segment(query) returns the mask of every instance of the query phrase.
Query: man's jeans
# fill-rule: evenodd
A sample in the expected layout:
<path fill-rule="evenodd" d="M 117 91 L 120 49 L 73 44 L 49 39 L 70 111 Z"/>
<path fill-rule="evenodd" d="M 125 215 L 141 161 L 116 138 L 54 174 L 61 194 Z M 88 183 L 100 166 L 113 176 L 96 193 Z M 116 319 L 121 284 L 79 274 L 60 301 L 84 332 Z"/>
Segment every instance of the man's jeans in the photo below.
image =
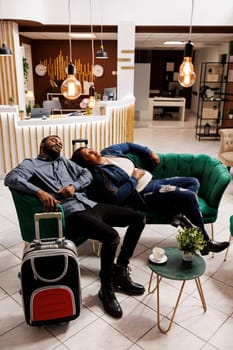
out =
<path fill-rule="evenodd" d="M 209 239 L 207 232 L 205 230 L 203 221 L 198 202 L 197 195 L 198 190 L 200 185 L 198 179 L 191 177 L 174 177 L 170 178 L 157 179 L 152 180 L 140 193 L 143 197 L 146 203 L 146 209 L 152 212 L 157 211 L 172 217 L 173 216 L 179 213 L 184 214 L 193 224 L 201 229 L 206 239 Z"/>

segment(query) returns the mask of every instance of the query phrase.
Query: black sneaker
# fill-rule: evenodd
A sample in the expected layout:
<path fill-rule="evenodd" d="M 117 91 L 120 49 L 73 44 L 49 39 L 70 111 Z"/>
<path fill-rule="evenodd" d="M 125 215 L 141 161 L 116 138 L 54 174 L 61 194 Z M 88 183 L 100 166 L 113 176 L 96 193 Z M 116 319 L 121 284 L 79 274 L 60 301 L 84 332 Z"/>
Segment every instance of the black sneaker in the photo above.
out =
<path fill-rule="evenodd" d="M 106 284 L 108 285 L 102 285 L 100 290 L 98 294 L 100 299 L 101 300 L 105 311 L 110 315 L 115 318 L 121 318 L 123 313 L 120 305 L 115 295 L 111 284 Z"/>
<path fill-rule="evenodd" d="M 113 287 L 114 289 L 122 292 L 128 295 L 142 295 L 145 291 L 145 289 L 143 285 L 133 282 L 130 276 L 130 268 L 127 266 L 123 266 L 118 264 L 114 264 L 113 267 L 113 275 L 112 279 L 113 283 Z"/>

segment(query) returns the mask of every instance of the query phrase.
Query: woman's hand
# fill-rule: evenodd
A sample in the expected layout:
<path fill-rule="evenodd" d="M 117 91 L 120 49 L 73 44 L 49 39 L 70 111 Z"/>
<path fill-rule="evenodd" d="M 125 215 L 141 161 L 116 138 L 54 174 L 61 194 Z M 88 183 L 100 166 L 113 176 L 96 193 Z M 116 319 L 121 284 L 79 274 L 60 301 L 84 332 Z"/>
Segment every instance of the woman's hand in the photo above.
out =
<path fill-rule="evenodd" d="M 134 168 L 132 175 L 133 176 L 138 180 L 143 177 L 143 176 L 145 173 L 146 172 L 142 169 L 136 168 Z"/>
<path fill-rule="evenodd" d="M 160 158 L 156 153 L 152 152 L 149 154 L 150 159 L 156 164 L 159 164 L 160 162 Z"/>

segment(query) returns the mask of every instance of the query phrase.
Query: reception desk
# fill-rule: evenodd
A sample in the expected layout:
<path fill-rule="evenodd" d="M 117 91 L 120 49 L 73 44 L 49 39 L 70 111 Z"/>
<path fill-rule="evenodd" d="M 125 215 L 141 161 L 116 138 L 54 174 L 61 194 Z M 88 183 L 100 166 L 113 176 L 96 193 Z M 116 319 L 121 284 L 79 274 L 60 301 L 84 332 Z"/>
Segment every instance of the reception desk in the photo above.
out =
<path fill-rule="evenodd" d="M 69 158 L 72 153 L 72 139 L 85 138 L 89 140 L 89 146 L 99 150 L 112 144 L 129 141 L 133 141 L 134 117 L 134 107 L 135 103 L 134 98 L 117 101 L 106 102 L 106 115 L 94 115 L 71 117 L 61 115 L 53 116 L 47 119 L 32 119 L 20 120 L 17 113 L 0 113 L 0 178 L 3 178 L 5 174 L 25 158 L 30 157 L 36 157 L 39 150 L 39 144 L 42 138 L 48 135 L 55 134 L 61 136 L 63 143 L 63 151 L 62 155 Z"/>

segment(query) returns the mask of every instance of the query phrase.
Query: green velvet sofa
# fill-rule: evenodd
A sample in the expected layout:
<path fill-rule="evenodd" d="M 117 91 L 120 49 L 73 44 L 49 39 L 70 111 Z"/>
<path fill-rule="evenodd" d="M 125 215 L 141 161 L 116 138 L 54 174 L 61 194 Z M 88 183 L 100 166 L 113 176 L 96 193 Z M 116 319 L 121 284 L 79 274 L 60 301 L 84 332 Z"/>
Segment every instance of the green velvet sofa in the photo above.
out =
<path fill-rule="evenodd" d="M 154 167 L 149 160 L 145 158 L 132 153 L 127 154 L 137 165 L 137 166 L 148 170 L 157 178 L 163 178 L 177 176 L 188 176 L 196 177 L 200 183 L 200 187 L 198 197 L 201 213 L 202 211 L 203 219 L 205 224 L 212 224 L 217 220 L 219 206 L 223 193 L 231 180 L 231 176 L 226 166 L 224 165 L 218 160 L 205 154 L 197 154 L 197 155 L 185 153 L 175 153 L 159 154 L 160 158 L 160 164 Z M 156 213 L 150 213 L 146 212 L 147 222 L 149 224 L 169 224 L 168 217 L 159 215 Z M 213 225 L 211 229 L 213 234 Z"/>
<path fill-rule="evenodd" d="M 192 176 L 197 178 L 200 183 L 200 189 L 198 195 L 199 204 L 205 224 L 211 224 L 213 237 L 213 224 L 217 218 L 220 201 L 225 190 L 231 180 L 231 176 L 226 166 L 221 163 L 220 161 L 205 154 L 200 154 L 196 155 L 190 154 L 179 154 L 175 153 L 163 154 L 159 154 L 161 160 L 159 165 L 154 167 L 148 159 L 139 156 L 135 154 L 129 153 L 128 155 L 137 165 L 150 171 L 156 178 L 160 178 L 176 176 Z M 20 193 L 14 190 L 11 190 L 15 205 L 20 227 L 22 238 L 29 242 L 33 240 L 34 236 L 34 213 L 43 211 L 42 205 L 38 198 L 33 196 Z M 147 224 L 170 224 L 170 217 L 162 216 L 157 213 L 150 213 L 146 212 Z M 42 237 L 54 235 L 55 229 L 54 225 L 44 223 L 44 227 L 42 227 Z M 85 241 L 88 237 L 82 236 L 74 244 L 79 245 Z M 95 245 L 93 245 L 93 249 L 96 250 Z"/>

